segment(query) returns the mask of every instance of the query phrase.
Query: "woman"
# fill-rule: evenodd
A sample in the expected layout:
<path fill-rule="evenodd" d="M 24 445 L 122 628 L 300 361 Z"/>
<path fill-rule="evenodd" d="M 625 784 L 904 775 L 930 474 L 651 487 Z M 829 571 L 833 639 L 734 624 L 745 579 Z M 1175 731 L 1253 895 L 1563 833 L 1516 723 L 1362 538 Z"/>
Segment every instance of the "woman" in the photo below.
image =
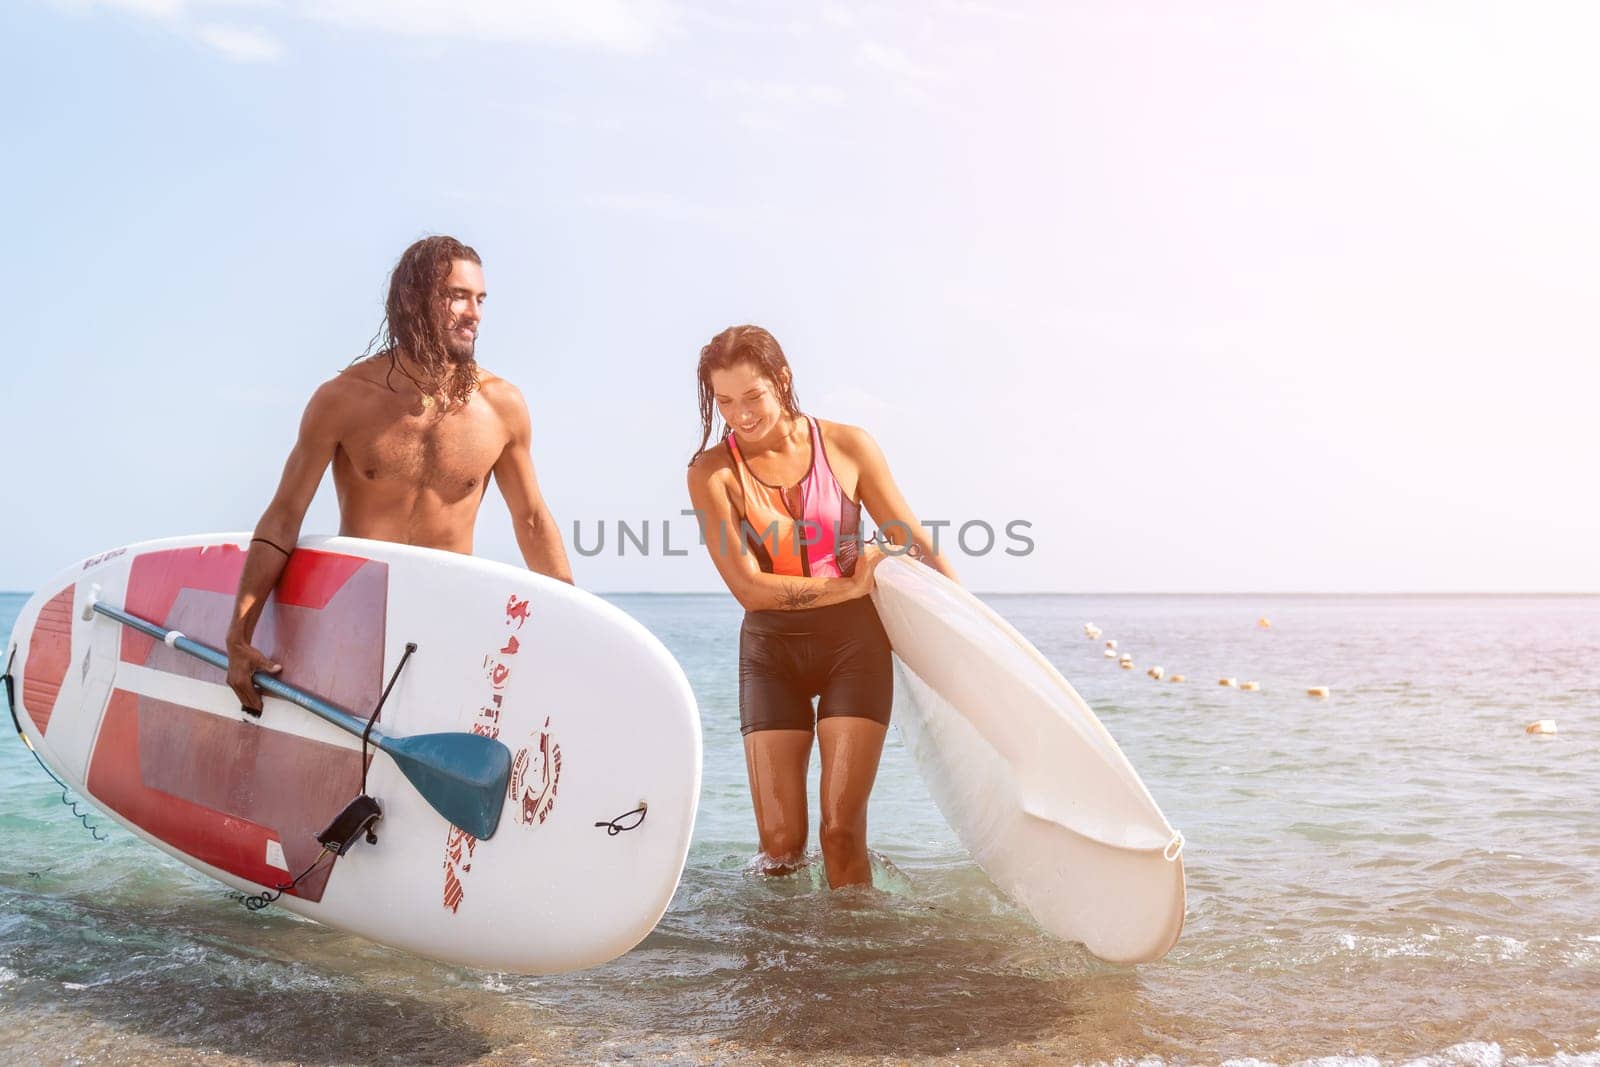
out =
<path fill-rule="evenodd" d="M 822 764 L 820 841 L 830 887 L 871 883 L 865 833 L 867 805 L 889 720 L 893 686 L 890 647 L 870 598 L 874 570 L 885 555 L 919 551 L 940 571 L 955 578 L 900 493 L 873 438 L 860 428 L 814 419 L 798 408 L 790 369 L 777 341 L 761 327 L 745 325 L 725 329 L 700 351 L 698 373 L 702 441 L 688 471 L 689 491 L 717 570 L 746 611 L 740 637 L 740 717 L 764 870 L 782 874 L 802 864 L 808 835 L 806 780 L 814 733 L 820 741 Z M 861 506 L 897 548 L 860 544 Z M 710 448 L 714 413 L 720 415 L 725 437 Z"/>

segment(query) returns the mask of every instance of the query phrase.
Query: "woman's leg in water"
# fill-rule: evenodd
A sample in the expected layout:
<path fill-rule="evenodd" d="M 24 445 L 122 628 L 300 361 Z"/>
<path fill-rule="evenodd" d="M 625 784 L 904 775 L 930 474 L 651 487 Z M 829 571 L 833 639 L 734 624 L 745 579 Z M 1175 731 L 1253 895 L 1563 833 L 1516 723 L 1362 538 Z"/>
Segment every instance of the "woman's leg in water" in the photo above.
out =
<path fill-rule="evenodd" d="M 806 781 L 812 745 L 812 731 L 796 729 L 761 729 L 744 735 L 748 779 L 755 813 L 765 873 L 778 874 L 788 873 L 803 863 L 808 834 L 808 815 Z"/>
<path fill-rule="evenodd" d="M 887 727 L 874 719 L 832 714 L 817 721 L 822 760 L 820 840 L 829 887 L 871 883 L 871 876 L 866 841 L 868 800 L 878 768 Z"/>

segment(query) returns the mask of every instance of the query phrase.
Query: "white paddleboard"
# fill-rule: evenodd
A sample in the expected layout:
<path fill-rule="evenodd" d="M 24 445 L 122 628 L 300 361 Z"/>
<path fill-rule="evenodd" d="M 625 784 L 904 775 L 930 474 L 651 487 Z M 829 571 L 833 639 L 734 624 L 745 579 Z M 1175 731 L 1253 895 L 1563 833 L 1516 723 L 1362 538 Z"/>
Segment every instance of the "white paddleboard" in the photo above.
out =
<path fill-rule="evenodd" d="M 1101 959 L 1122 963 L 1148 962 L 1162 957 L 1178 939 L 1184 920 L 1186 899 L 1181 836 L 1172 828 L 1115 741 L 1070 684 L 1025 638 L 982 602 L 929 567 L 902 558 L 886 560 L 877 568 L 874 600 L 896 655 L 901 683 L 895 721 L 941 812 L 989 878 L 1055 936 L 1082 943 Z"/>
<path fill-rule="evenodd" d="M 337 928 L 440 960 L 521 973 L 552 973 L 595 965 L 629 950 L 650 932 L 666 909 L 685 864 L 701 781 L 701 727 L 691 688 L 672 655 L 634 619 L 593 595 L 520 568 L 445 552 L 350 538 L 302 539 L 260 620 L 254 644 L 284 667 L 279 679 L 366 719 L 409 642 L 418 645 L 382 708 L 378 728 L 392 737 L 470 731 L 498 739 L 512 755 L 512 772 L 496 832 L 480 841 L 454 827 L 426 802 L 386 753 L 372 755 L 365 789 L 382 805 L 376 844 L 360 839 L 343 857 L 330 855 L 277 904 Z M 288 881 L 323 854 L 315 837 L 361 789 L 361 741 L 292 704 L 268 695 L 261 719 L 246 717 L 219 670 L 85 608 L 91 596 L 216 648 L 222 647 L 249 534 L 181 537 L 120 548 L 80 563 L 42 587 L 24 608 L 11 637 L 19 725 L 54 772 L 140 837 L 221 882 L 253 894 Z"/>

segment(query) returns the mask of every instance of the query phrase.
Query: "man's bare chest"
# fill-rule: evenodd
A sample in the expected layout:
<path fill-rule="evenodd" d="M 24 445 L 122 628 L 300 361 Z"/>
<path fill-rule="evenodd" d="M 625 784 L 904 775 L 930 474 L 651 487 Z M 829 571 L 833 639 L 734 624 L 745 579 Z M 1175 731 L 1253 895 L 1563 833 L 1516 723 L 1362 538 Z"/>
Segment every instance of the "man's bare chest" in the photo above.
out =
<path fill-rule="evenodd" d="M 348 473 L 356 482 L 397 484 L 440 490 L 451 495 L 479 490 L 507 444 L 505 432 L 499 421 L 470 410 L 449 414 L 402 415 L 361 425 L 346 433 L 340 443 L 349 467 Z"/>

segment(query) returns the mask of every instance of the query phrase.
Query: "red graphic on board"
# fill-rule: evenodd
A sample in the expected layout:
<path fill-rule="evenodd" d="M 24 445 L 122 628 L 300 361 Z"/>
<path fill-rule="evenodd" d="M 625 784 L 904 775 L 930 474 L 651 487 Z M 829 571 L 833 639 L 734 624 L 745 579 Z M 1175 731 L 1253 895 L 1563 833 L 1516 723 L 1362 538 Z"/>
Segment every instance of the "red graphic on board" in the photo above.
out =
<path fill-rule="evenodd" d="M 477 840 L 473 835 L 453 825 L 447 838 L 445 871 L 444 906 L 453 913 L 457 911 L 465 893 L 461 878 L 471 870 L 471 860 Z"/>
<path fill-rule="evenodd" d="M 506 660 L 518 653 L 521 641 L 512 634 L 506 644 L 498 650 L 498 655 L 507 659 L 497 659 L 495 653 L 485 654 L 481 666 L 489 688 L 469 728 L 473 734 L 498 739 L 506 687 L 511 679 L 512 667 Z M 442 906 L 453 914 L 457 913 L 466 896 L 465 878 L 471 869 L 471 858 L 477 841 L 471 834 L 452 825 L 447 836 L 442 866 L 443 874 Z M 530 616 L 530 600 L 511 594 L 507 600 L 504 614 L 506 626 L 519 630 Z M 513 767 L 513 782 L 517 774 Z"/>
<path fill-rule="evenodd" d="M 510 667 L 503 663 L 492 661 L 486 657 L 485 663 L 486 673 L 494 689 L 498 690 L 504 687 L 510 676 Z"/>
<path fill-rule="evenodd" d="M 518 823 L 527 826 L 542 824 L 549 815 L 555 803 L 562 763 L 560 747 L 552 740 L 548 716 L 535 741 L 515 754 L 509 788 L 510 799 L 517 805 L 515 816 Z"/>

